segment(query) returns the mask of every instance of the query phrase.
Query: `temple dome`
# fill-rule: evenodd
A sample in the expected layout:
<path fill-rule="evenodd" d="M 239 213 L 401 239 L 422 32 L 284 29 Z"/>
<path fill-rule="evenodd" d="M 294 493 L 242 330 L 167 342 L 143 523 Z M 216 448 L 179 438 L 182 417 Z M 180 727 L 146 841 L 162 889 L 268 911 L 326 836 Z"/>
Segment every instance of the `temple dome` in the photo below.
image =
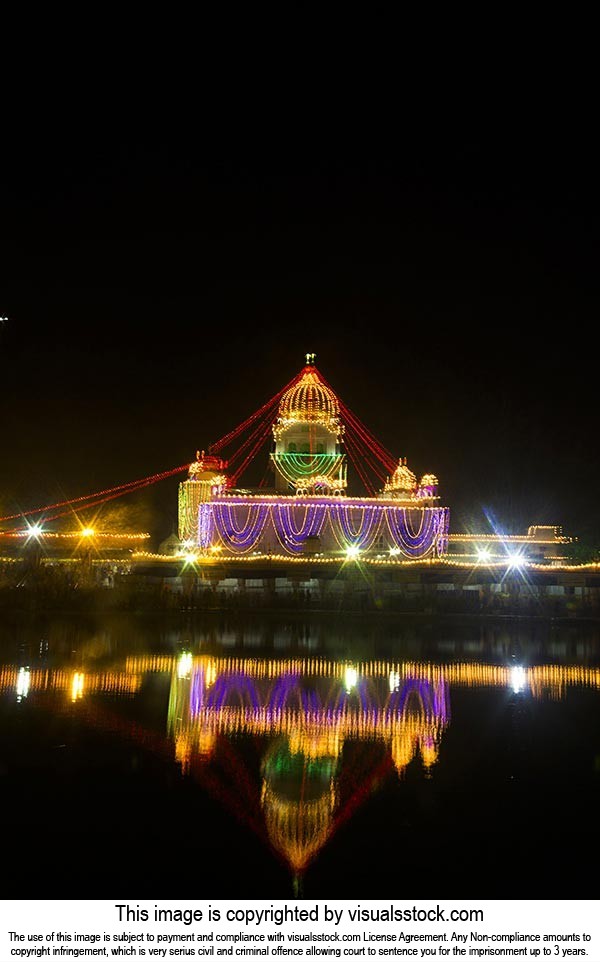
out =
<path fill-rule="evenodd" d="M 417 486 L 417 479 L 414 473 L 407 467 L 406 458 L 400 459 L 399 463 L 390 480 L 385 486 L 385 490 L 394 491 L 413 491 Z"/>
<path fill-rule="evenodd" d="M 304 369 L 298 381 L 284 393 L 279 404 L 278 417 L 280 423 L 290 424 L 296 422 L 314 422 L 322 424 L 336 431 L 339 429 L 339 403 L 335 394 L 321 379 L 315 367 L 307 365 Z"/>

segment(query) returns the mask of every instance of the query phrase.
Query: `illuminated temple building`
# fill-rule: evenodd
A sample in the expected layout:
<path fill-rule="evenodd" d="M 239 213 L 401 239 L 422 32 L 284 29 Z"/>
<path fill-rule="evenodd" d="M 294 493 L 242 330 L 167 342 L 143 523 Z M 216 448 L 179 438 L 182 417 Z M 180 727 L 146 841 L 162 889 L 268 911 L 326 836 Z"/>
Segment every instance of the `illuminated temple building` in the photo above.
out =
<path fill-rule="evenodd" d="M 449 511 L 439 503 L 437 478 L 429 472 L 418 480 L 403 458 L 393 458 L 342 402 L 314 365 L 314 355 L 307 355 L 306 365 L 288 385 L 236 430 L 208 450 L 199 452 L 179 490 L 179 537 L 204 555 L 219 553 L 221 557 L 247 555 L 326 558 L 379 555 L 418 560 L 442 557 L 447 551 Z M 272 447 L 269 459 L 270 487 L 240 488 L 239 476 L 269 439 Z M 368 493 L 360 497 L 351 493 L 348 484 L 347 455 Z M 231 458 L 223 456 L 227 446 L 245 430 L 248 436 Z"/>

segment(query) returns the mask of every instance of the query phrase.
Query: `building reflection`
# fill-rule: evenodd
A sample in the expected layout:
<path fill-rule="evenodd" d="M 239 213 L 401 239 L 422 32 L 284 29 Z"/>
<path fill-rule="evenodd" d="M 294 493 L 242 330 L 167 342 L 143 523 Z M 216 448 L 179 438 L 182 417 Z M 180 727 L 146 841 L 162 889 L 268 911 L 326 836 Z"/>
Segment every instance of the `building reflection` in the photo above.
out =
<path fill-rule="evenodd" d="M 260 736 L 265 742 L 260 768 L 261 783 L 260 802 L 270 844 L 282 855 L 296 874 L 304 871 L 334 829 L 345 802 L 339 786 L 341 772 L 356 743 L 378 743 L 400 774 L 417 755 L 427 770 L 436 762 L 443 730 L 449 722 L 448 684 L 440 674 L 429 678 L 415 666 L 362 667 L 316 660 L 282 661 L 191 659 L 184 654 L 172 671 L 168 723 L 182 769 L 189 770 L 194 758 L 212 759 L 220 736 Z"/>
<path fill-rule="evenodd" d="M 570 686 L 600 688 L 600 669 L 594 667 L 546 665 L 496 665 L 468 662 L 449 663 L 368 661 L 364 662 L 334 661 L 318 657 L 277 659 L 199 656 L 186 652 L 180 655 L 134 656 L 104 671 L 78 664 L 77 669 L 7 665 L 0 668 L 0 691 L 23 702 L 49 695 L 51 709 L 81 712 L 83 719 L 175 760 L 185 774 L 195 778 L 221 803 L 253 829 L 289 867 L 294 876 L 301 877 L 329 839 L 383 779 L 394 772 L 402 778 L 413 762 L 427 775 L 434 770 L 450 720 L 450 691 L 452 687 L 503 688 L 510 697 L 561 699 Z M 147 678 L 161 674 L 169 686 L 166 731 L 162 736 L 119 714 L 119 700 L 138 697 Z M 253 744 L 258 764 L 248 764 L 247 742 Z M 97 699 L 101 694 L 111 695 L 109 708 Z"/>

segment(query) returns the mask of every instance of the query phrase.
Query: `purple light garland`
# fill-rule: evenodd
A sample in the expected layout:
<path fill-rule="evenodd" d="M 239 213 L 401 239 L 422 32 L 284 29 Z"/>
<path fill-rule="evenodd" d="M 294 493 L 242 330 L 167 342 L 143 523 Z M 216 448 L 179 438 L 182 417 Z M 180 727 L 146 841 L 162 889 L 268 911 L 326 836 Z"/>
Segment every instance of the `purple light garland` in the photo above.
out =
<path fill-rule="evenodd" d="M 207 503 L 201 503 L 199 507 L 198 516 L 198 545 L 203 549 L 207 549 L 213 544 L 215 523 L 214 525 L 214 513 L 211 509 L 211 505 Z"/>
<path fill-rule="evenodd" d="M 411 507 L 372 503 L 340 503 L 339 499 L 295 501 L 287 499 L 268 501 L 228 501 L 207 502 L 199 507 L 198 526 L 198 543 L 203 550 L 211 546 L 217 535 L 225 547 L 233 553 L 246 554 L 257 545 L 269 525 L 285 552 L 293 556 L 301 551 L 307 539 L 321 536 L 327 524 L 341 550 L 352 546 L 367 552 L 386 529 L 390 536 L 386 547 L 396 548 L 403 557 L 414 559 L 424 558 L 434 554 L 440 558 L 446 553 L 448 541 L 449 513 L 447 507 Z"/>
<path fill-rule="evenodd" d="M 386 513 L 386 518 L 389 531 L 395 546 L 407 557 L 417 558 L 426 556 L 435 546 L 437 531 L 436 514 L 439 509 L 430 508 L 418 509 L 417 513 L 420 515 L 420 524 L 418 532 L 415 532 L 408 514 L 412 510 L 402 507 L 395 508 L 389 507 Z"/>
<path fill-rule="evenodd" d="M 306 539 L 310 537 L 319 537 L 326 517 L 322 504 L 293 505 L 277 503 L 273 507 L 272 517 L 274 526 L 278 539 L 284 548 L 294 553 L 302 549 Z M 305 512 L 299 527 L 296 525 L 295 516 L 300 511 Z"/>
<path fill-rule="evenodd" d="M 381 507 L 376 505 L 358 505 L 336 504 L 331 507 L 330 517 L 332 525 L 337 525 L 345 546 L 353 546 L 363 550 L 368 550 L 377 538 L 381 525 Z M 362 512 L 357 530 L 354 524 L 352 513 Z"/>
<path fill-rule="evenodd" d="M 225 546 L 235 552 L 244 553 L 250 550 L 256 545 L 264 531 L 270 511 L 270 505 L 263 503 L 241 504 L 237 503 L 227 504 L 221 502 L 213 504 L 215 521 L 218 534 Z M 247 512 L 245 520 L 240 524 L 237 514 L 245 508 Z"/>

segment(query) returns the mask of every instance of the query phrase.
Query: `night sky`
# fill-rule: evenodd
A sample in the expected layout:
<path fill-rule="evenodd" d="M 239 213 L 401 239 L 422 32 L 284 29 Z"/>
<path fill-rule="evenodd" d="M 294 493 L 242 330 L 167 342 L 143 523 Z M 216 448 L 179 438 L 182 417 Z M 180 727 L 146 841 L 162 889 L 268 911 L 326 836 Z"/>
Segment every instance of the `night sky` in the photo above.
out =
<path fill-rule="evenodd" d="M 600 542 L 597 427 L 599 198 L 597 146 L 577 130 L 509 126 L 489 132 L 432 128 L 338 143 L 316 139 L 222 142 L 211 138 L 100 136 L 82 131 L 54 137 L 48 150 L 29 139 L 2 153 L 0 190 L 1 238 L 0 334 L 1 421 L 0 514 L 76 496 L 184 464 L 248 416 L 300 370 L 307 350 L 346 403 L 394 455 L 405 456 L 415 473 L 435 472 L 455 531 L 486 530 L 487 519 L 510 533 L 535 523 L 562 524 L 566 533 Z M 167 535 L 176 518 L 176 479 L 118 502 L 157 537 Z"/>

